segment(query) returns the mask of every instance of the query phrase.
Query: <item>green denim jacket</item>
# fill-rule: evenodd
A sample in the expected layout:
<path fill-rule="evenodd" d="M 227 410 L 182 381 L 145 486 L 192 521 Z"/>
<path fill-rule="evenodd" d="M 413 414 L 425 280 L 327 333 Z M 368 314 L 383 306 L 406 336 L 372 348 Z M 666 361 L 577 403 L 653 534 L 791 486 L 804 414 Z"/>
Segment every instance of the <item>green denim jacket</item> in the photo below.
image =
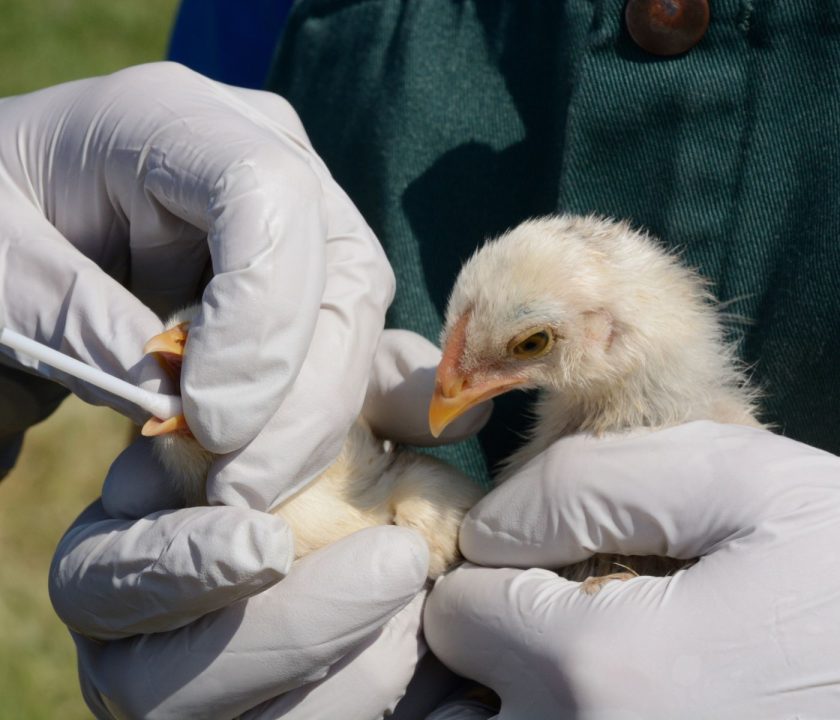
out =
<path fill-rule="evenodd" d="M 292 13 L 269 84 L 294 104 L 317 150 L 381 239 L 398 276 L 398 291 L 388 322 L 437 340 L 447 296 L 461 263 L 485 237 L 495 235 L 531 216 L 561 211 L 610 215 L 651 230 L 711 280 L 728 313 L 741 318 L 731 328 L 764 394 L 765 419 L 786 435 L 840 453 L 840 21 L 840 0 L 710 0 L 711 23 L 699 45 L 679 57 L 657 58 L 636 47 L 624 28 L 622 0 L 302 0 Z M 511 449 L 526 421 L 521 403 L 504 398 L 480 439 L 443 452 L 473 475 L 486 478 L 488 467 Z"/>

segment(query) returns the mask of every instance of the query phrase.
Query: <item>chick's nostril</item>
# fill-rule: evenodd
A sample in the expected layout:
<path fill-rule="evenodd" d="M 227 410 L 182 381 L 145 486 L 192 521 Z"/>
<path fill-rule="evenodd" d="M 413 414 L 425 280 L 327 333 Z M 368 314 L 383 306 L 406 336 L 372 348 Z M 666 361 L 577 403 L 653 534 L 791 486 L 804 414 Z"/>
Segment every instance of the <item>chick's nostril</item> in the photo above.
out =
<path fill-rule="evenodd" d="M 457 396 L 460 392 L 462 388 L 462 382 L 456 382 L 441 386 L 441 393 L 444 398 L 451 399 Z"/>
<path fill-rule="evenodd" d="M 456 397 L 465 389 L 469 387 L 468 378 L 460 373 L 445 367 L 439 368 L 437 380 L 437 389 L 440 395 L 446 399 L 452 399 Z"/>

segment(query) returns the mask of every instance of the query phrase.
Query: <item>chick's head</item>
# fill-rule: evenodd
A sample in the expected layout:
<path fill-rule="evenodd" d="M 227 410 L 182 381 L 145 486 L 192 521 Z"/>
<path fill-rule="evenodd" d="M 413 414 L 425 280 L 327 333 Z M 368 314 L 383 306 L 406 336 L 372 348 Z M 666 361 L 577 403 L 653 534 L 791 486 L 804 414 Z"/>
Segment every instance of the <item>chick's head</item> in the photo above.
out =
<path fill-rule="evenodd" d="M 623 357 L 621 339 L 623 324 L 613 297 L 621 290 L 612 286 L 612 274 L 608 259 L 592 238 L 600 232 L 615 231 L 615 225 L 592 219 L 561 217 L 526 222 L 501 237 L 482 246 L 462 268 L 450 297 L 442 338 L 443 358 L 438 368 L 436 387 L 430 410 L 430 428 L 436 434 L 472 405 L 513 389 L 537 389 L 560 393 L 582 393 L 619 378 L 629 358 Z"/>

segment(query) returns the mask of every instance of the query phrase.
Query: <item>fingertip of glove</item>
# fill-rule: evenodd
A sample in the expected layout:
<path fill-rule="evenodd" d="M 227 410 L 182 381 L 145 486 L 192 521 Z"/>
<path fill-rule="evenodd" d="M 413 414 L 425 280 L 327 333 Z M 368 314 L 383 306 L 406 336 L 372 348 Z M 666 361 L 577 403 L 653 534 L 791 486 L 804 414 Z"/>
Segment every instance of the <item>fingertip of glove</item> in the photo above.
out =
<path fill-rule="evenodd" d="M 399 542 L 394 542 L 394 547 L 398 548 L 399 557 L 395 561 L 402 561 L 404 567 L 408 572 L 405 578 L 413 590 L 422 587 L 427 578 L 430 560 L 429 546 L 423 537 L 417 532 L 408 528 L 396 527 L 391 528 L 391 538 L 399 538 Z"/>
<path fill-rule="evenodd" d="M 422 536 L 412 529 L 396 526 L 380 526 L 356 532 L 360 542 L 365 544 L 366 551 L 365 560 L 371 572 L 381 576 L 380 582 L 387 584 L 395 595 L 414 596 L 425 584 L 428 573 L 430 555 L 428 545 Z"/>
<path fill-rule="evenodd" d="M 196 399 L 185 392 L 182 396 L 184 411 L 190 430 L 201 445 L 210 452 L 219 455 L 233 453 L 251 442 L 271 415 L 264 413 L 255 414 L 252 407 L 246 407 L 245 404 L 229 400 L 224 407 L 219 407 L 220 403 L 216 397 Z"/>
<path fill-rule="evenodd" d="M 276 571 L 278 579 L 285 577 L 290 570 L 294 560 L 295 555 L 294 548 L 294 538 L 291 530 L 285 522 L 278 523 L 276 518 L 274 518 L 272 530 L 270 535 L 273 542 L 268 546 L 268 550 L 271 560 L 271 567 Z"/>
<path fill-rule="evenodd" d="M 265 513 L 243 510 L 247 515 L 247 521 L 236 525 L 229 538 L 230 548 L 236 553 L 238 573 L 244 576 L 251 576 L 264 585 L 270 585 L 286 576 L 290 569 L 294 560 L 294 540 L 291 530 L 282 518 Z"/>
<path fill-rule="evenodd" d="M 194 347 L 192 353 L 184 358 L 181 380 L 183 411 L 191 432 L 202 446 L 209 451 L 218 455 L 232 453 L 244 447 L 254 439 L 276 410 L 280 403 L 282 387 L 276 387 L 268 377 L 261 383 L 254 383 L 232 375 L 218 378 L 219 372 L 212 366 L 205 368 L 204 353 Z M 207 376 L 215 378 L 209 385 Z"/>
<path fill-rule="evenodd" d="M 412 595 L 421 589 L 425 583 L 428 573 L 430 558 L 429 546 L 423 537 L 417 532 L 409 528 L 394 526 L 384 528 L 388 535 L 388 541 L 382 544 L 388 563 L 394 567 L 400 567 L 402 580 L 406 585 L 407 591 Z"/>

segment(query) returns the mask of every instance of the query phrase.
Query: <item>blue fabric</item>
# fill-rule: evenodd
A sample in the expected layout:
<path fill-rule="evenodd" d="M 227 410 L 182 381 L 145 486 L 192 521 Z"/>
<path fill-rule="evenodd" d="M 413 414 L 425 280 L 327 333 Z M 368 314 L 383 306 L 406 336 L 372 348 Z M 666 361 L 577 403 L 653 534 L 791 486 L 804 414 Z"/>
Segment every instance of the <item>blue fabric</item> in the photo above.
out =
<path fill-rule="evenodd" d="M 168 57 L 216 80 L 243 87 L 262 88 L 265 83 L 277 43 L 294 0 L 182 0 L 171 38 Z"/>

